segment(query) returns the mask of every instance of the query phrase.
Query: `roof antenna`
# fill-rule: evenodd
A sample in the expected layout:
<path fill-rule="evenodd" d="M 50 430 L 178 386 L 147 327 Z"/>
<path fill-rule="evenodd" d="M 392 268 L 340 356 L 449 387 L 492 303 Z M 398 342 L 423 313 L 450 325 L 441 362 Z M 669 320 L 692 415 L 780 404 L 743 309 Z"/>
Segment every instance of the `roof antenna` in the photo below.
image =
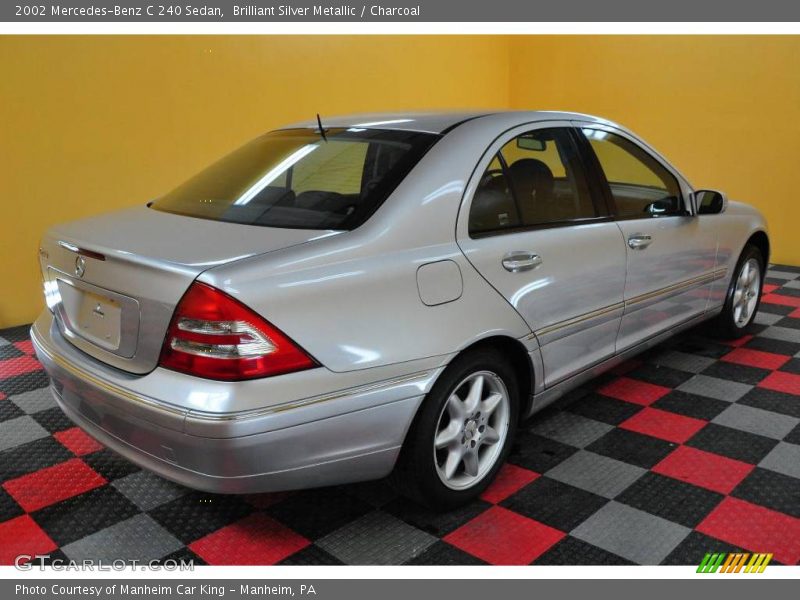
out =
<path fill-rule="evenodd" d="M 316 114 L 320 134 L 325 142 L 327 143 L 328 139 L 327 141 L 326 131 L 323 127 L 319 113 Z"/>

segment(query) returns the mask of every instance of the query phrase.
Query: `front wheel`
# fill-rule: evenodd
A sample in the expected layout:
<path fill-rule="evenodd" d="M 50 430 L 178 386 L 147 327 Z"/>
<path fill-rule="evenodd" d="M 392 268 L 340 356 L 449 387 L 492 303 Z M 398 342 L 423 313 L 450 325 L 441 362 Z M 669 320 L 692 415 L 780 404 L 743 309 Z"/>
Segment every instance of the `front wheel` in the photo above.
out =
<path fill-rule="evenodd" d="M 722 337 L 734 339 L 743 336 L 755 318 L 760 302 L 765 269 L 763 256 L 758 248 L 748 244 L 744 249 L 737 263 L 735 271 L 727 292 L 725 305 L 716 322 L 718 332 Z"/>
<path fill-rule="evenodd" d="M 519 399 L 519 385 L 515 371 L 501 354 L 491 349 L 480 349 L 458 358 L 444 372 L 424 401 L 406 439 L 394 476 L 402 491 L 413 498 L 436 509 L 450 509 L 468 502 L 475 498 L 489 485 L 508 455 L 517 422 Z"/>

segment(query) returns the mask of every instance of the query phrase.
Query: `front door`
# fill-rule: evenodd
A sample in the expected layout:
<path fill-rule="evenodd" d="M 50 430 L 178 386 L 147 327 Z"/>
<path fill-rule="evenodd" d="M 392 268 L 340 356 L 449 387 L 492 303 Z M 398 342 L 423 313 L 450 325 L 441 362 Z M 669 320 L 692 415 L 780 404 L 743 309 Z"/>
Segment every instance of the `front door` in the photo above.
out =
<path fill-rule="evenodd" d="M 664 164 L 625 133 L 611 129 L 587 126 L 581 130 L 599 164 L 602 181 L 626 245 L 627 257 L 627 275 L 624 294 L 625 310 L 617 342 L 617 351 L 621 352 L 655 335 L 703 313 L 706 308 L 714 276 L 717 242 L 714 224 L 693 214 L 694 210 L 688 201 L 688 186 Z"/>
<path fill-rule="evenodd" d="M 488 282 L 521 314 L 540 342 L 544 371 L 544 386 L 550 386 L 612 355 L 623 310 L 626 253 L 619 227 L 610 219 L 604 201 L 590 192 L 583 163 L 577 150 L 578 134 L 565 123 L 549 123 L 517 128 L 498 139 L 485 155 L 468 187 L 465 207 L 459 219 L 458 242 L 468 259 Z"/>

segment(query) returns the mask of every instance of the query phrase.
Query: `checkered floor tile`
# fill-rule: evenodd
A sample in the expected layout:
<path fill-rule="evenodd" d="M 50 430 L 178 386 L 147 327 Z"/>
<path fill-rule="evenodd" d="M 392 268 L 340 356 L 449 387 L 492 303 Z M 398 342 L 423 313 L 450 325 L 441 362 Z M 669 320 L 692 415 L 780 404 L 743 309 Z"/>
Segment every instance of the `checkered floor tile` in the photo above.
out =
<path fill-rule="evenodd" d="M 0 564 L 10 564 L 17 554 L 50 554 L 52 558 L 153 560 L 194 559 L 196 564 L 698 564 L 706 552 L 743 550 L 774 553 L 776 563 L 800 565 L 800 268 L 781 266 L 769 270 L 761 310 L 750 335 L 726 344 L 706 336 L 702 327 L 682 334 L 573 392 L 522 427 L 510 459 L 495 482 L 476 503 L 439 515 L 396 495 L 384 481 L 301 492 L 244 496 L 211 495 L 182 488 L 126 462 L 73 426 L 52 401 L 44 373 L 34 357 L 26 326 L 0 330 Z"/>

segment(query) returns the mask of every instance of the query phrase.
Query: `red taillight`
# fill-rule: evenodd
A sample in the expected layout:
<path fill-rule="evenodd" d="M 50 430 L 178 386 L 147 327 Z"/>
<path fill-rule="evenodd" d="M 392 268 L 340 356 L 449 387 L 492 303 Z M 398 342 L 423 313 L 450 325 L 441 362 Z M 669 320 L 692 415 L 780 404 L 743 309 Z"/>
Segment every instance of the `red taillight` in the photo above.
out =
<path fill-rule="evenodd" d="M 205 378 L 223 380 L 245 380 L 283 374 L 315 367 L 317 363 L 283 333 L 240 302 L 220 290 L 195 281 L 180 301 L 170 324 L 160 358 L 160 366 Z"/>

